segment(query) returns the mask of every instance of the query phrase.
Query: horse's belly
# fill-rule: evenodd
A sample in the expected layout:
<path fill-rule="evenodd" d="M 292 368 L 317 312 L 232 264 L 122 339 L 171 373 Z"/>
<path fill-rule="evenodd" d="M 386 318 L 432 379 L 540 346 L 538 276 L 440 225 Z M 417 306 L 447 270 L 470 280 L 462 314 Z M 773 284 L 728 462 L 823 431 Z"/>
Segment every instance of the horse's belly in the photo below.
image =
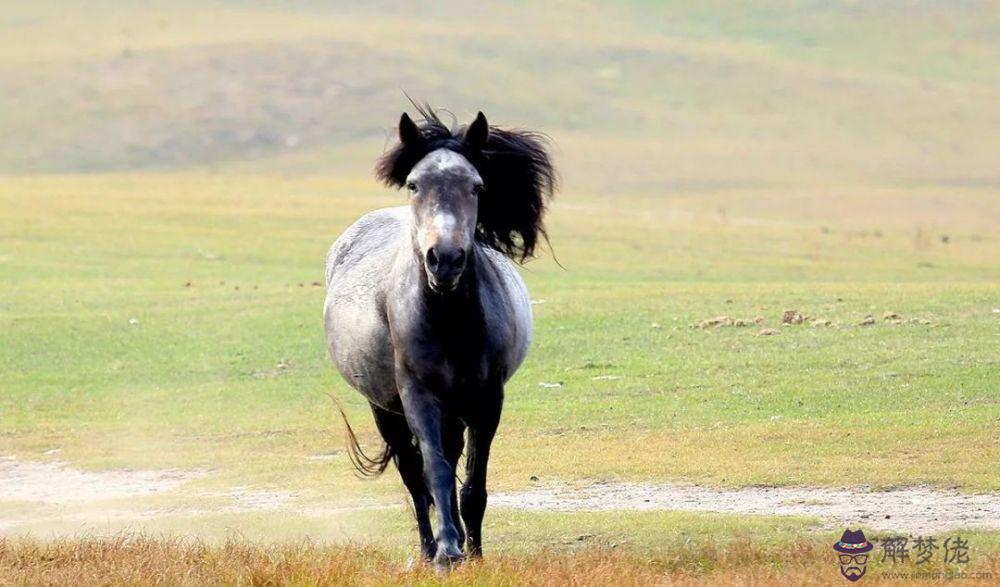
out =
<path fill-rule="evenodd" d="M 334 302 L 327 307 L 326 317 L 329 349 L 332 360 L 344 379 L 370 401 L 388 410 L 395 402 L 397 395 L 394 373 L 393 354 L 388 331 L 383 321 L 372 311 L 366 311 L 351 304 L 338 304 Z"/>
<path fill-rule="evenodd" d="M 379 300 L 384 296 L 385 276 L 391 269 L 396 252 L 405 235 L 409 214 L 407 207 L 374 211 L 365 215 L 345 231 L 332 246 L 327 258 L 326 270 L 327 294 L 324 311 L 328 348 L 334 363 L 347 382 L 372 402 L 389 409 L 397 400 L 393 362 L 394 356 L 383 305 Z"/>

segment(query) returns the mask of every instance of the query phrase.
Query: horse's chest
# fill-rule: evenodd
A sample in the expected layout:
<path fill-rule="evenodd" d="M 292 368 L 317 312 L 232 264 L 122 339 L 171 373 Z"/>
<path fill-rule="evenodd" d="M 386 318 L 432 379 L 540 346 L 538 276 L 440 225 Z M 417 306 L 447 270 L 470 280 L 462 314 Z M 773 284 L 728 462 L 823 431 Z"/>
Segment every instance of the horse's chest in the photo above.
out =
<path fill-rule="evenodd" d="M 408 304 L 397 303 L 390 314 L 390 328 L 394 331 L 393 341 L 397 369 L 443 399 L 453 394 L 458 397 L 496 381 L 503 381 L 505 348 L 510 328 L 501 311 L 484 311 L 488 305 L 475 298 L 471 300 L 452 301 L 447 304 L 420 302 Z"/>
<path fill-rule="evenodd" d="M 463 344 L 438 346 L 423 354 L 422 360 L 414 367 L 420 379 L 440 393 L 455 392 L 481 386 L 490 379 L 490 369 L 493 359 L 488 347 L 480 341 L 468 340 Z"/>

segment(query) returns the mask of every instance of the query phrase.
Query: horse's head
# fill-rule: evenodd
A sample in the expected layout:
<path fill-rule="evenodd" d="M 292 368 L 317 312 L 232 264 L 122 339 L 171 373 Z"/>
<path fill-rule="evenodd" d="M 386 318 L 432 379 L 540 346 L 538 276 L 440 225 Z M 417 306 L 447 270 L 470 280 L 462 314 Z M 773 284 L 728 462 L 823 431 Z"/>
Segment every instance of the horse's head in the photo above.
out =
<path fill-rule="evenodd" d="M 489 134 L 489 127 L 484 115 L 480 113 L 461 138 L 463 144 L 456 150 L 446 147 L 437 148 L 421 158 L 407 175 L 405 181 L 414 220 L 413 240 L 415 249 L 424 266 L 430 287 L 436 292 L 447 292 L 456 288 L 472 254 L 478 220 L 479 197 L 484 187 L 483 179 L 474 165 L 460 152 L 479 153 Z M 414 122 L 404 112 L 399 123 L 400 140 L 403 145 L 416 145 L 422 138 Z"/>
<path fill-rule="evenodd" d="M 419 126 L 404 112 L 399 123 L 399 143 L 385 153 L 379 161 L 375 175 L 392 187 L 407 187 L 414 220 L 413 246 L 431 288 L 438 292 L 448 292 L 457 287 L 466 271 L 476 243 L 499 251 L 515 260 L 524 261 L 532 256 L 539 236 L 545 237 L 542 221 L 547 197 L 551 197 L 555 184 L 555 173 L 548 155 L 546 137 L 532 132 L 491 127 L 481 111 L 468 127 L 452 129 L 442 123 L 430 107 L 417 107 L 424 119 Z"/>

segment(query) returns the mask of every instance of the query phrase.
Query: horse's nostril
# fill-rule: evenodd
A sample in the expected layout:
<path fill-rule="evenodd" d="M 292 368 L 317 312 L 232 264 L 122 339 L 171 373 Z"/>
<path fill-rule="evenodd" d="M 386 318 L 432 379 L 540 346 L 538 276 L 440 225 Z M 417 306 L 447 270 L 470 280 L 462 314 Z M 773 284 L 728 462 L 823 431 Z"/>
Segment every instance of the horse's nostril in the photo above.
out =
<path fill-rule="evenodd" d="M 428 250 L 426 258 L 427 258 L 427 265 L 432 271 L 436 269 L 439 260 L 436 252 L 433 247 Z"/>
<path fill-rule="evenodd" d="M 460 267 L 464 265 L 466 254 L 465 250 L 460 249 L 456 257 L 455 264 Z"/>

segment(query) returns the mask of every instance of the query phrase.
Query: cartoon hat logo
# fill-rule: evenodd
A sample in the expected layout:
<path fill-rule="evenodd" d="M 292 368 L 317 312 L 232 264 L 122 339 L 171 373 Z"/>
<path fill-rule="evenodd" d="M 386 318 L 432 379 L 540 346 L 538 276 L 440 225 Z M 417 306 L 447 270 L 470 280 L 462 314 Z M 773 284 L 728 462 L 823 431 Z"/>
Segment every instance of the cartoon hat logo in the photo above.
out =
<path fill-rule="evenodd" d="M 846 528 L 840 540 L 833 545 L 833 549 L 839 553 L 840 572 L 847 580 L 855 582 L 865 575 L 868 557 L 867 553 L 874 548 L 872 544 L 868 542 L 862 530 L 853 531 Z"/>

